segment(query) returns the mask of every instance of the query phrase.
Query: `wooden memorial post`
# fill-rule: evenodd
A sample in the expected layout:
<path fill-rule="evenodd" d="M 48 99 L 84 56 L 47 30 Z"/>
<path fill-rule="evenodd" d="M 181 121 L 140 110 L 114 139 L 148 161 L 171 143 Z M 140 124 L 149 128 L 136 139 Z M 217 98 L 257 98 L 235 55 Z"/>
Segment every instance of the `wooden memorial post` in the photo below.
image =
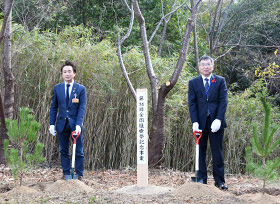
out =
<path fill-rule="evenodd" d="M 148 185 L 148 100 L 147 89 L 137 89 L 136 91 L 137 97 L 137 101 L 136 99 L 137 105 L 137 186 L 140 187 L 147 187 Z"/>

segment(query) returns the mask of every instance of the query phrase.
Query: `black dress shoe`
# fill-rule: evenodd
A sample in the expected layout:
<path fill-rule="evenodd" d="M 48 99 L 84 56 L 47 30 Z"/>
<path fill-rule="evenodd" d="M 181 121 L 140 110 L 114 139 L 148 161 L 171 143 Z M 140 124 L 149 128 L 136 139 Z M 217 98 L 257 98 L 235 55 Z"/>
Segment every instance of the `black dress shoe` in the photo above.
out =
<path fill-rule="evenodd" d="M 78 176 L 78 180 L 82 182 L 85 182 L 83 180 L 83 176 Z"/>
<path fill-rule="evenodd" d="M 224 186 L 224 183 L 215 183 L 215 186 L 221 190 L 228 190 L 228 188 L 225 184 Z"/>

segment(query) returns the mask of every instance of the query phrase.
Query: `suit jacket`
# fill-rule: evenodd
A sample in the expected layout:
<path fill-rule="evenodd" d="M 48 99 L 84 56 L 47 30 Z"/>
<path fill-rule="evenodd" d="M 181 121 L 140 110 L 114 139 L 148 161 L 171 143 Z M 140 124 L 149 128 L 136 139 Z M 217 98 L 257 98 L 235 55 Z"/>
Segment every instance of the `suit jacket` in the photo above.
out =
<path fill-rule="evenodd" d="M 50 108 L 50 125 L 55 125 L 56 122 L 56 128 L 57 132 L 61 133 L 63 130 L 66 122 L 66 118 L 68 118 L 72 131 L 76 130 L 76 125 L 80 125 L 83 132 L 83 122 L 86 109 L 87 99 L 86 89 L 84 86 L 74 82 L 73 85 L 72 90 L 70 95 L 68 107 L 67 108 L 65 97 L 65 83 L 63 82 L 64 83 L 56 84 L 54 88 L 52 100 Z M 79 99 L 79 103 L 74 103 L 73 98 L 75 98 Z"/>
<path fill-rule="evenodd" d="M 190 114 L 192 123 L 197 122 L 199 123 L 199 129 L 204 130 L 206 124 L 208 108 L 209 110 L 212 123 L 216 119 L 221 120 L 221 129 L 226 127 L 225 113 L 227 106 L 227 89 L 225 79 L 222 77 L 212 74 L 212 77 L 210 81 L 210 87 L 207 94 L 204 87 L 203 80 L 201 75 L 189 81 L 188 99 L 189 107 Z"/>

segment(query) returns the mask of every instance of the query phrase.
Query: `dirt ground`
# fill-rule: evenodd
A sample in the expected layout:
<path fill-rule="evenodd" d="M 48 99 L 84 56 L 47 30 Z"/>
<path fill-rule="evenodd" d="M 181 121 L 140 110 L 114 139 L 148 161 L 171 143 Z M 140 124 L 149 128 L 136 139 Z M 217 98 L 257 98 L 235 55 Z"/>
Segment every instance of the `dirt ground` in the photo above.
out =
<path fill-rule="evenodd" d="M 229 190 L 227 191 L 221 191 L 214 186 L 213 178 L 210 177 L 207 185 L 198 183 L 191 182 L 191 177 L 194 173 L 183 172 L 166 169 L 149 169 L 149 186 L 144 188 L 137 187 L 137 175 L 135 169 L 116 170 L 86 171 L 84 174 L 84 183 L 77 180 L 64 181 L 60 180 L 61 176 L 61 169 L 57 168 L 43 168 L 29 171 L 23 180 L 23 184 L 20 188 L 18 181 L 14 181 L 9 167 L 2 165 L 0 167 L 0 203 L 96 203 L 162 203 L 160 204 L 174 203 L 178 204 L 183 203 L 211 203 L 228 204 L 232 203 L 237 204 L 241 203 L 268 204 L 273 204 L 280 203 L 280 180 L 275 183 L 267 184 L 266 192 L 262 195 L 262 182 L 258 179 L 241 175 L 227 175 L 226 180 Z"/>

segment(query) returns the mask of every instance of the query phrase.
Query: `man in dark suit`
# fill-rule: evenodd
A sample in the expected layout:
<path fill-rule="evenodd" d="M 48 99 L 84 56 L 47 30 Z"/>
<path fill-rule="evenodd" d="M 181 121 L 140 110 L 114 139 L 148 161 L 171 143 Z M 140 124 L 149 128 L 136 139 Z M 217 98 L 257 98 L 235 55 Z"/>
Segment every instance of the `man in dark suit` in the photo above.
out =
<path fill-rule="evenodd" d="M 66 175 L 70 175 L 70 170 L 69 141 L 72 132 L 81 133 L 76 142 L 75 167 L 76 173 L 80 181 L 83 181 L 84 162 L 83 143 L 83 137 L 82 133 L 84 129 L 83 126 L 83 122 L 86 109 L 87 99 L 86 88 L 73 80 L 76 74 L 76 68 L 73 62 L 67 61 L 61 66 L 61 72 L 64 82 L 56 85 L 54 87 L 52 100 L 50 108 L 50 126 L 49 130 L 52 135 L 55 136 L 57 130 L 60 147 L 60 151 L 61 163 L 63 170 L 63 175 L 62 179 L 66 179 Z M 56 125 L 56 131 L 55 128 L 55 123 Z"/>
<path fill-rule="evenodd" d="M 214 67 L 214 60 L 208 56 L 202 56 L 199 61 L 199 70 L 201 75 L 189 81 L 188 99 L 190 115 L 193 126 L 193 131 L 198 131 L 202 130 L 202 136 L 199 142 L 199 169 L 198 176 L 203 179 L 203 183 L 207 184 L 207 173 L 206 158 L 207 142 L 209 138 L 213 162 L 213 174 L 215 182 L 215 186 L 222 190 L 226 190 L 229 188 L 225 185 L 224 170 L 223 143 L 224 129 L 226 125 L 225 115 L 227 106 L 227 89 L 225 79 L 222 77 L 212 74 Z"/>

